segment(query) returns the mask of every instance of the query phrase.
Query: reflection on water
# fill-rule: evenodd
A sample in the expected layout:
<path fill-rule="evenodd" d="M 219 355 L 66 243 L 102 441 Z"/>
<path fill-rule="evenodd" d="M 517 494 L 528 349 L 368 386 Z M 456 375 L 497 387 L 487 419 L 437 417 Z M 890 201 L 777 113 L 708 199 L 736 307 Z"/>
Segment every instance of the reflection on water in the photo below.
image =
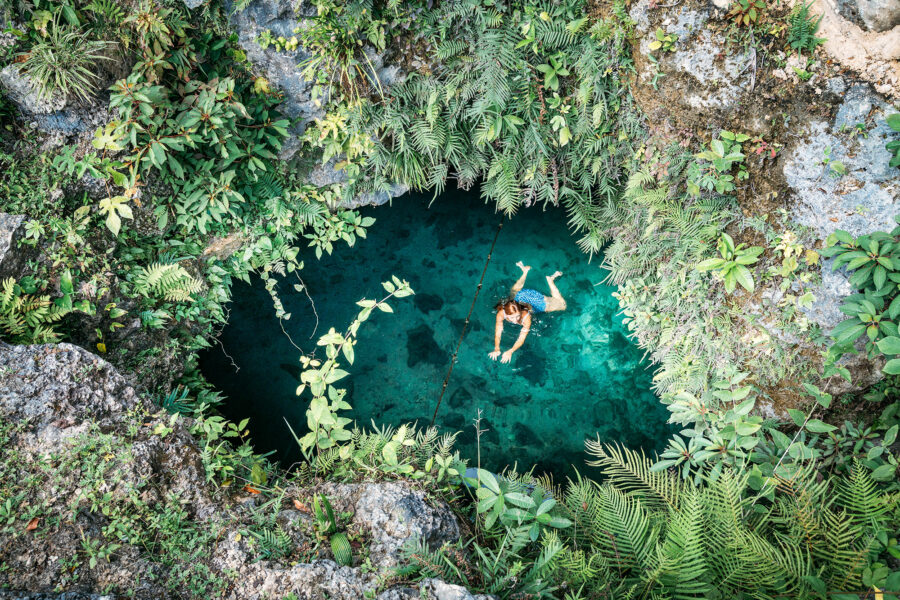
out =
<path fill-rule="evenodd" d="M 604 275 L 596 256 L 590 264 L 568 232 L 563 211 L 530 208 L 505 222 L 435 423 L 446 431 L 461 431 L 458 446 L 469 459 L 475 456 L 474 416 L 482 409 L 482 464 L 497 470 L 516 461 L 521 468 L 537 463 L 539 471 L 570 474 L 572 465 L 584 472 L 584 438 L 595 437 L 653 451 L 659 449 L 669 433 L 666 411 L 650 389 L 651 371 L 641 360 L 642 352 L 629 342 L 610 286 L 600 283 Z M 354 248 L 340 247 L 318 262 L 309 251 L 302 274 L 321 320 L 316 338 L 331 326 L 343 331 L 357 312 L 356 300 L 383 296 L 381 282 L 393 275 L 409 280 L 417 295 L 393 302 L 394 314 L 377 313 L 361 328 L 351 377 L 345 379 L 355 418 L 362 424 L 397 424 L 415 420 L 427 426 L 435 409 L 440 391 L 500 218 L 473 193 L 448 192 L 428 207 L 430 195 L 409 195 L 393 201 L 393 206 L 363 210 L 378 221 Z M 302 430 L 306 403 L 294 395 L 299 372 L 298 353 L 282 333 L 265 288 L 257 281 L 252 287 L 236 283 L 230 321 L 221 340 L 241 371 L 237 372 L 219 347 L 205 353 L 200 363 L 206 376 L 230 397 L 223 411 L 233 419 L 251 417 L 250 430 L 258 451 L 274 449 L 285 462 L 300 457 L 283 417 Z M 549 295 L 545 277 L 558 269 L 565 274 L 555 282 L 568 303 L 568 311 L 536 315 L 531 334 L 510 365 L 488 359 L 493 343 L 494 307 L 521 273 L 514 263 L 520 260 L 533 267 L 525 285 Z M 295 342 L 308 351 L 314 350 L 315 315 L 306 296 L 293 290 L 293 279 L 280 285 L 282 299 L 292 318 L 283 324 Z M 520 331 L 517 326 L 506 324 L 501 349 L 510 348 Z"/>

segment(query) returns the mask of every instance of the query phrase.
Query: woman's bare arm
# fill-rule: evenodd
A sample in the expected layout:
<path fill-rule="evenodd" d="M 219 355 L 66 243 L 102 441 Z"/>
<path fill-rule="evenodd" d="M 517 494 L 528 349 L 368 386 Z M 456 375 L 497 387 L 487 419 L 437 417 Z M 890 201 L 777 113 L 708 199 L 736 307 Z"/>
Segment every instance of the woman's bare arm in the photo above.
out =
<path fill-rule="evenodd" d="M 494 347 L 494 351 L 488 355 L 495 361 L 500 355 L 500 344 L 502 335 L 504 318 L 503 317 L 503 310 L 499 310 L 496 317 Z"/>
<path fill-rule="evenodd" d="M 510 362 L 513 353 L 519 349 L 524 343 L 526 338 L 530 331 L 531 323 L 531 314 L 526 314 L 522 321 L 522 327 L 519 335 L 516 341 L 512 347 L 502 355 L 501 362 L 506 363 Z"/>

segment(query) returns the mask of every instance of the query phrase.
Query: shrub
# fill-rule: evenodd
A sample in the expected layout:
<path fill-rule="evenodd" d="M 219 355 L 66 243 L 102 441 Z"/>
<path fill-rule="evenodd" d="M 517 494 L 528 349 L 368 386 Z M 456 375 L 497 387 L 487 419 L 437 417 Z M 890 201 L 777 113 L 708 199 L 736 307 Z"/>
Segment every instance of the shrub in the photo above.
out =
<path fill-rule="evenodd" d="M 23 54 L 22 69 L 31 79 L 39 98 L 46 99 L 58 93 L 65 98 L 74 97 L 85 102 L 92 96 L 99 78 L 96 72 L 96 61 L 109 59 L 102 53 L 113 43 L 90 39 L 90 34 L 68 26 L 62 26 L 55 20 L 46 35 L 32 46 L 28 53 Z"/>

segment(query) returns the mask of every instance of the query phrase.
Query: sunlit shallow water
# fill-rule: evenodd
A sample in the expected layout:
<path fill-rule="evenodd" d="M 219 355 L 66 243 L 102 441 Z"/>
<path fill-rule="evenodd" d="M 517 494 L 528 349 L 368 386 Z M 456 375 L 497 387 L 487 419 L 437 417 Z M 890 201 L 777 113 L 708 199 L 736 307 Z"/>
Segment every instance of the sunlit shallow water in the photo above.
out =
<path fill-rule="evenodd" d="M 604 284 L 598 256 L 589 262 L 569 233 L 563 211 L 530 208 L 504 221 L 449 384 L 437 413 L 436 424 L 445 431 L 461 431 L 457 445 L 465 458 L 476 459 L 476 441 L 473 420 L 481 410 L 481 465 L 497 470 L 513 463 L 562 476 L 585 470 L 584 439 L 597 438 L 651 451 L 660 449 L 670 430 L 665 423 L 668 413 L 651 390 L 652 371 L 629 339 L 612 293 L 616 288 Z M 393 206 L 364 209 L 378 221 L 352 249 L 342 245 L 317 262 L 310 249 L 301 274 L 318 312 L 318 331 L 313 335 L 316 319 L 307 295 L 294 291 L 292 277 L 280 284 L 280 294 L 291 319 L 282 323 L 292 339 L 306 351 L 314 350 L 315 340 L 331 326 L 342 332 L 358 312 L 357 299 L 383 297 L 381 282 L 395 275 L 409 281 L 417 295 L 392 302 L 394 314 L 377 313 L 361 327 L 351 376 L 345 380 L 353 409 L 351 416 L 364 426 L 430 421 L 500 219 L 474 192 L 448 192 L 429 205 L 431 195 L 408 195 L 393 201 Z M 200 363 L 206 376 L 229 397 L 222 411 L 234 420 L 250 417 L 251 436 L 258 451 L 275 450 L 282 462 L 292 462 L 301 456 L 283 418 L 287 418 L 302 436 L 306 401 L 295 396 L 299 372 L 298 352 L 281 331 L 268 294 L 258 281 L 254 285 L 236 284 L 229 322 L 220 339 L 226 352 L 217 346 L 203 355 Z M 556 281 L 569 309 L 535 316 L 532 332 L 508 365 L 487 357 L 493 346 L 494 306 L 521 273 L 514 263 L 520 260 L 533 267 L 525 285 L 549 295 L 545 277 L 558 269 L 565 274 Z M 506 326 L 501 347 L 510 348 L 520 330 L 517 326 Z"/>

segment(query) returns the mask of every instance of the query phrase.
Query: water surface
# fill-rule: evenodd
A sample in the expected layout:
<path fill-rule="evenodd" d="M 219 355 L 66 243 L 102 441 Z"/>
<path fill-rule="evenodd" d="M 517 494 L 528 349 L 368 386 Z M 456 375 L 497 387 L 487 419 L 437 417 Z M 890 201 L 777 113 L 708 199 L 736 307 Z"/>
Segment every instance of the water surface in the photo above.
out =
<path fill-rule="evenodd" d="M 572 473 L 572 464 L 584 473 L 584 439 L 596 437 L 651 451 L 660 450 L 669 433 L 667 412 L 650 389 L 652 373 L 639 350 L 628 340 L 611 287 L 602 283 L 604 272 L 596 255 L 590 263 L 568 231 L 563 210 L 530 208 L 504 221 L 451 378 L 437 413 L 436 424 L 446 431 L 461 431 L 458 444 L 464 456 L 475 462 L 476 442 L 473 420 L 481 410 L 481 458 L 483 466 L 497 470 L 513 463 L 562 476 Z M 473 192 L 447 192 L 428 206 L 432 196 L 411 194 L 394 200 L 392 207 L 365 208 L 362 213 L 378 220 L 353 249 L 342 245 L 317 262 L 311 250 L 301 256 L 306 264 L 301 274 L 318 312 L 318 332 L 310 339 L 317 320 L 307 296 L 292 289 L 296 280 L 290 277 L 280 285 L 281 298 L 292 318 L 282 324 L 293 340 L 307 352 L 315 349 L 315 340 L 332 326 L 342 332 L 358 312 L 357 299 L 383 297 L 381 282 L 395 275 L 410 282 L 417 295 L 393 301 L 394 314 L 377 313 L 360 328 L 355 364 L 346 368 L 353 375 L 344 380 L 354 409 L 350 416 L 366 426 L 431 421 L 444 379 L 501 218 Z M 250 430 L 257 451 L 274 450 L 284 462 L 300 458 L 283 416 L 303 435 L 307 399 L 294 396 L 299 372 L 298 352 L 282 332 L 267 292 L 258 280 L 254 285 L 236 284 L 229 323 L 220 339 L 239 372 L 218 346 L 201 356 L 202 372 L 230 398 L 222 412 L 234 420 L 250 417 Z M 525 285 L 549 295 L 545 277 L 558 269 L 565 274 L 556 282 L 568 305 L 568 311 L 536 315 L 530 336 L 508 365 L 488 359 L 493 344 L 494 306 L 521 273 L 514 263 L 520 260 L 533 268 Z M 510 348 L 520 330 L 517 326 L 506 326 L 501 349 Z"/>

